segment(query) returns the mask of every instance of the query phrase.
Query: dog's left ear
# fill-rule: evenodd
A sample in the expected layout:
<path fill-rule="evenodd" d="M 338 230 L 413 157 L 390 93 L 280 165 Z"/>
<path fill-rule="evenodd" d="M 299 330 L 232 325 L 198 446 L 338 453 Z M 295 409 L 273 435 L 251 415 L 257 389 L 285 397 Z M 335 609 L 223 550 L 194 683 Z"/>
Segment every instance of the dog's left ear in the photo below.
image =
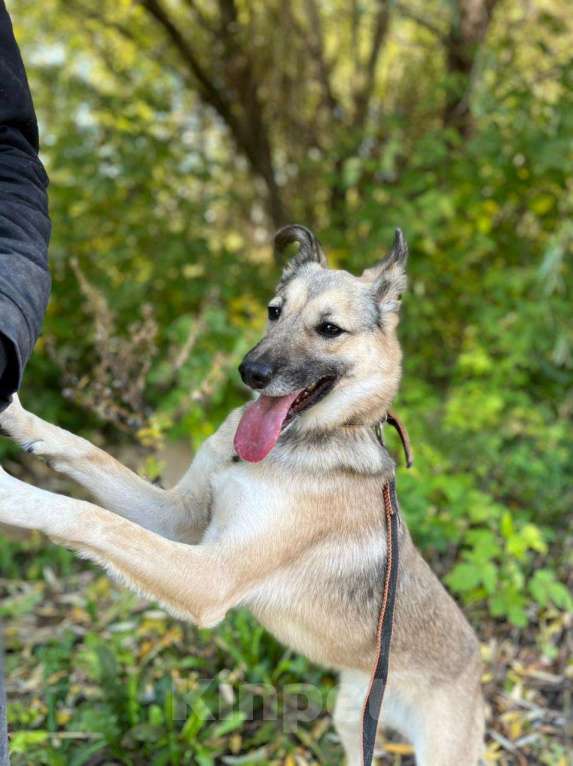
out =
<path fill-rule="evenodd" d="M 289 246 L 294 244 L 298 244 L 298 252 L 288 262 L 283 271 L 282 279 L 288 278 L 301 266 L 308 263 L 316 263 L 323 267 L 327 266 L 326 258 L 317 237 L 307 227 L 297 224 L 292 224 L 283 227 L 275 234 L 274 241 L 274 248 L 275 254 L 282 255 Z"/>
<path fill-rule="evenodd" d="M 373 284 L 375 298 L 382 312 L 398 311 L 402 294 L 407 287 L 406 264 L 408 256 L 408 247 L 401 229 L 397 228 L 395 232 L 393 246 L 389 255 L 377 265 L 368 269 L 363 272 L 362 278 Z"/>

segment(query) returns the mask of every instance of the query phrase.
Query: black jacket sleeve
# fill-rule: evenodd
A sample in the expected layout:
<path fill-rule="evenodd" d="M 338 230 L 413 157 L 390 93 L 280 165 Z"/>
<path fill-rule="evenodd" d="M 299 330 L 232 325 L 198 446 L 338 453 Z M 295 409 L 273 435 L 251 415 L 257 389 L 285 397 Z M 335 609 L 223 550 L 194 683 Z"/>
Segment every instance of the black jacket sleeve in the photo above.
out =
<path fill-rule="evenodd" d="M 24 68 L 14 36 L 10 19 L 3 0 L 0 0 L 0 340 L 0 406 L 19 388 L 24 368 L 40 330 L 50 291 L 50 279 L 47 263 L 47 255 L 50 232 L 47 192 L 48 179 L 38 155 L 38 127 Z"/>

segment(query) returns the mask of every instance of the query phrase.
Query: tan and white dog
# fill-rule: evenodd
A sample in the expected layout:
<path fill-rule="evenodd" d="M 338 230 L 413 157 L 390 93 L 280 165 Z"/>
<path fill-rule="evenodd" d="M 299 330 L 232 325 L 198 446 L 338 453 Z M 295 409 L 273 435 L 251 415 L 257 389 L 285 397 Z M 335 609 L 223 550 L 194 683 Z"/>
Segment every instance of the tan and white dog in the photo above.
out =
<path fill-rule="evenodd" d="M 217 432 L 203 444 L 181 481 L 170 491 L 149 484 L 89 442 L 44 421 L 23 409 L 17 398 L 0 416 L 0 425 L 16 442 L 89 490 L 98 505 L 44 491 L 0 472 L 0 523 L 41 530 L 55 540 L 104 566 L 110 573 L 181 618 L 203 626 L 215 626 L 233 606 L 246 606 L 281 641 L 317 662 L 340 671 L 340 686 L 334 718 L 350 766 L 361 765 L 361 710 L 376 652 L 375 639 L 386 551 L 382 490 L 395 466 L 374 435 L 373 426 L 384 418 L 399 386 L 402 356 L 396 334 L 401 294 L 405 286 L 406 243 L 398 230 L 391 255 L 359 277 L 328 269 L 318 241 L 302 226 L 289 226 L 277 233 L 277 248 L 298 242 L 299 252 L 287 267 L 269 306 L 269 324 L 263 340 L 244 358 L 240 371 L 245 382 L 260 393 L 256 401 L 230 415 Z M 416 550 L 403 518 L 399 530 L 400 560 L 389 676 L 381 723 L 396 729 L 413 742 L 418 764 L 425 766 L 476 766 L 482 751 L 484 725 L 478 641 L 463 615 Z"/>

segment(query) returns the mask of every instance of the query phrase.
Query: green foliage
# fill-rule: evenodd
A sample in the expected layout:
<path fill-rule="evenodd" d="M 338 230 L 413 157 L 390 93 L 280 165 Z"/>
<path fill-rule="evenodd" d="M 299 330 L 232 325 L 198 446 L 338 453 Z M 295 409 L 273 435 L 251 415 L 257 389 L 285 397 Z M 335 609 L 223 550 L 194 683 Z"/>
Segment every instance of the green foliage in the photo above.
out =
<path fill-rule="evenodd" d="M 486 39 L 478 46 L 470 84 L 445 68 L 448 24 L 455 24 L 454 3 L 423 3 L 430 24 L 417 24 L 415 4 L 396 3 L 363 121 L 356 119 L 375 4 L 357 4 L 355 19 L 339 1 L 321 7 L 327 66 L 321 69 L 313 24 L 305 28 L 307 3 L 239 4 L 239 35 L 256 53 L 254 73 L 284 209 L 319 232 L 332 264 L 358 272 L 386 253 L 396 224 L 405 231 L 410 247 L 410 291 L 405 297 L 401 333 L 405 357 L 403 385 L 396 408 L 408 426 L 417 455 L 414 469 L 398 473 L 400 501 L 417 543 L 477 624 L 487 615 L 522 629 L 542 621 L 542 615 L 572 611 L 568 546 L 573 495 L 573 280 L 573 197 L 570 174 L 573 163 L 573 40 L 567 2 L 500 3 Z M 152 449 L 145 470 L 154 479 L 161 470 L 153 449 L 167 437 L 199 444 L 244 397 L 235 366 L 261 330 L 265 303 L 280 272 L 269 256 L 268 179 L 206 100 L 169 41 L 135 2 L 103 2 L 96 8 L 80 2 L 18 0 L 12 4 L 42 125 L 44 155 L 51 177 L 53 299 L 38 349 L 29 367 L 23 398 L 29 407 L 51 420 L 104 441 L 123 440 L 112 417 L 84 405 L 74 393 L 91 390 L 99 357 L 111 351 L 120 361 L 146 305 L 152 305 L 158 330 L 142 382 L 142 422 L 132 435 Z M 96 739 L 47 747 L 59 704 L 70 692 L 65 679 L 56 680 L 51 713 L 12 709 L 18 728 L 13 747 L 25 763 L 88 763 L 99 754 L 143 753 L 155 763 L 213 763 L 219 741 L 244 728 L 239 711 L 215 723 L 208 718 L 214 702 L 208 690 L 181 727 L 169 729 L 169 693 L 121 647 L 126 635 L 120 630 L 110 641 L 86 640 L 77 654 L 72 644 L 46 649 L 42 664 L 67 669 L 77 660 L 103 693 L 77 704 L 68 729 L 96 733 Z M 244 615 L 217 631 L 215 653 L 205 665 L 192 652 L 180 666 L 192 673 L 230 673 L 232 663 L 253 684 L 331 680 L 288 655 Z M 168 7 L 230 103 L 236 122 L 247 118 L 238 75 L 222 39 L 210 48 L 207 36 L 217 4 L 172 2 Z M 20 546 L 0 544 L 1 570 L 36 579 L 47 565 L 65 577 L 73 570 L 72 555 L 54 547 L 30 557 Z M 107 303 L 113 337 L 102 345 L 92 304 L 79 285 L 75 259 L 85 279 Z M 253 751 L 276 735 L 276 762 L 294 752 L 294 739 L 262 724 L 247 736 Z M 444 120 L 444 103 L 465 85 L 472 129 Z M 1 614 L 23 617 L 38 608 L 38 591 L 10 594 Z M 543 755 L 543 762 L 561 764 L 559 746 Z M 323 93 L 325 72 L 331 79 L 335 107 Z M 192 6 L 206 15 L 187 23 Z M 85 607 L 97 613 L 97 598 Z M 190 354 L 179 355 L 191 338 Z M 66 387 L 75 405 L 61 395 Z"/>
<path fill-rule="evenodd" d="M 119 586 L 113 588 L 97 568 L 75 559 L 70 567 L 57 559 L 58 548 L 37 538 L 21 543 L 0 542 L 0 550 L 9 546 L 16 559 L 2 574 L 9 579 L 11 598 L 5 600 L 2 615 L 10 650 L 6 656 L 9 678 L 24 679 L 10 689 L 11 753 L 13 766 L 62 766 L 97 763 L 169 765 L 174 764 L 251 764 L 333 766 L 341 761 L 340 747 L 332 735 L 329 716 L 335 697 L 335 677 L 281 646 L 245 611 L 233 612 L 216 630 L 200 630 L 172 619 Z M 508 716 L 508 732 L 529 738 L 533 747 L 527 759 L 552 766 L 563 766 L 567 746 L 554 737 L 555 727 L 547 726 L 543 734 L 529 721 L 532 706 L 538 709 L 541 676 L 534 676 L 528 687 L 526 670 L 532 656 L 532 646 L 526 646 L 523 657 L 502 670 L 499 657 L 488 657 L 484 646 L 487 679 L 493 669 L 503 690 L 499 719 Z M 544 611 L 539 638 L 542 670 L 549 679 L 549 695 L 556 708 L 556 688 L 550 660 L 562 654 L 569 623 L 550 608 Z M 540 568 L 530 583 L 541 602 L 549 596 L 567 606 L 567 598 L 549 571 Z M 23 614 L 14 595 L 30 590 L 41 604 Z M 483 532 L 475 539 L 476 547 L 488 552 L 496 542 Z M 508 697 L 527 704 L 520 716 L 507 709 Z M 511 763 L 499 759 L 495 747 L 488 752 L 493 763 Z M 38 570 L 33 563 L 44 556 L 47 564 Z M 22 563 L 28 564 L 26 578 L 21 575 Z M 490 688 L 487 700 L 495 701 Z M 515 646 L 515 632 L 508 646 Z"/>
<path fill-rule="evenodd" d="M 493 30 L 473 99 L 475 131 L 463 142 L 454 129 L 428 122 L 422 134 L 398 108 L 386 117 L 386 135 L 374 154 L 352 150 L 352 127 L 331 134 L 341 142 L 346 211 L 342 228 L 338 212 L 315 209 L 335 264 L 359 271 L 386 251 L 395 224 L 406 230 L 411 250 L 411 289 L 406 301 L 402 333 L 406 363 L 400 406 L 421 448 L 415 477 L 404 480 L 404 504 L 417 538 L 426 550 L 456 548 L 459 557 L 447 581 L 453 590 L 472 602 L 483 598 L 492 613 L 524 624 L 528 602 L 547 592 L 527 585 L 543 541 L 549 545 L 572 503 L 571 388 L 573 357 L 571 270 L 573 204 L 567 171 L 573 161 L 573 63 L 559 52 L 568 32 L 557 32 L 556 16 L 546 11 L 533 29 L 525 21 Z M 145 302 L 153 306 L 158 327 L 157 348 L 145 386 L 146 407 L 156 413 L 138 435 L 148 445 L 158 444 L 165 434 L 200 441 L 243 397 L 234 368 L 261 326 L 264 302 L 277 275 L 257 245 L 236 223 L 246 218 L 221 175 L 222 167 L 239 178 L 223 144 L 213 154 L 205 140 L 215 129 L 177 108 L 177 99 L 190 99 L 170 72 L 152 58 L 134 60 L 134 46 L 95 16 L 88 22 L 104 36 L 90 48 L 72 15 L 64 18 L 55 0 L 43 26 L 43 45 L 58 49 L 34 65 L 31 72 L 44 127 L 46 157 L 52 176 L 54 297 L 45 330 L 55 352 L 49 359 L 38 353 L 31 364 L 26 394 L 36 410 L 77 429 L 86 426 L 86 414 L 62 406 L 54 361 L 88 380 L 98 351 L 92 328 L 94 319 L 70 263 L 76 257 L 85 277 L 112 307 L 114 331 L 129 338 L 131 324 Z M 197 336 L 191 352 L 174 373 L 174 354 L 194 332 Z M 118 25 L 135 13 L 128 3 L 110 12 Z M 419 65 L 413 57 L 396 86 L 405 88 Z M 546 73 L 548 84 L 542 91 L 532 84 L 532 67 Z M 151 41 L 151 30 L 136 13 L 134 32 Z M 331 170 L 314 166 L 315 182 L 328 186 Z M 35 8 L 22 2 L 22 18 L 33 18 Z M 300 187 L 300 210 L 312 204 Z M 60 44 L 62 24 L 70 33 L 66 47 Z M 254 191 L 245 178 L 243 204 Z M 522 64 L 503 66 L 521 52 Z M 156 475 L 160 467 L 149 462 L 149 475 Z M 110 68 L 106 55 L 113 51 L 115 66 Z M 443 75 L 428 69 L 423 77 Z M 426 95 L 428 109 L 437 105 Z M 55 105 L 60 116 L 50 120 Z"/>
<path fill-rule="evenodd" d="M 240 610 L 215 630 L 201 630 L 170 620 L 161 610 L 146 608 L 129 592 L 111 589 L 107 580 L 94 570 L 78 574 L 79 564 L 72 573 L 55 565 L 47 588 L 42 572 L 31 570 L 28 583 L 49 609 L 54 628 L 38 639 L 38 627 L 13 639 L 15 652 L 7 656 L 10 673 L 23 661 L 40 670 L 28 687 L 31 704 L 9 703 L 9 715 L 15 729 L 11 749 L 14 766 L 88 764 L 96 757 L 104 762 L 158 765 L 215 764 L 218 753 L 228 751 L 238 758 L 228 763 L 284 763 L 289 754 L 299 752 L 301 742 L 308 743 L 319 763 L 335 763 L 340 756 L 338 746 L 325 735 L 329 724 L 324 712 L 332 707 L 335 679 L 279 645 L 248 613 Z M 11 546 L 22 559 L 30 560 L 39 550 L 39 540 Z M 21 625 L 22 614 L 11 601 L 4 605 L 4 617 L 12 617 Z M 307 716 L 298 694 L 308 695 L 316 710 Z M 4 574 L 18 577 L 17 564 Z M 65 571 L 65 591 L 59 588 Z"/>

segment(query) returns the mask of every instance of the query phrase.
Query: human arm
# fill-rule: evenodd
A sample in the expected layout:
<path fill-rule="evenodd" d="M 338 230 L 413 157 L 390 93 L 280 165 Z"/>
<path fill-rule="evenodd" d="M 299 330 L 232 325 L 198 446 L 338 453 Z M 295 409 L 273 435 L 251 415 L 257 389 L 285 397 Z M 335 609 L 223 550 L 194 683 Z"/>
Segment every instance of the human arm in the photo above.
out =
<path fill-rule="evenodd" d="M 24 369 L 40 330 L 50 290 L 50 279 L 47 264 L 50 223 L 48 215 L 47 176 L 38 154 L 38 127 L 26 75 L 4 0 L 0 0 L 0 409 L 20 385 Z"/>

